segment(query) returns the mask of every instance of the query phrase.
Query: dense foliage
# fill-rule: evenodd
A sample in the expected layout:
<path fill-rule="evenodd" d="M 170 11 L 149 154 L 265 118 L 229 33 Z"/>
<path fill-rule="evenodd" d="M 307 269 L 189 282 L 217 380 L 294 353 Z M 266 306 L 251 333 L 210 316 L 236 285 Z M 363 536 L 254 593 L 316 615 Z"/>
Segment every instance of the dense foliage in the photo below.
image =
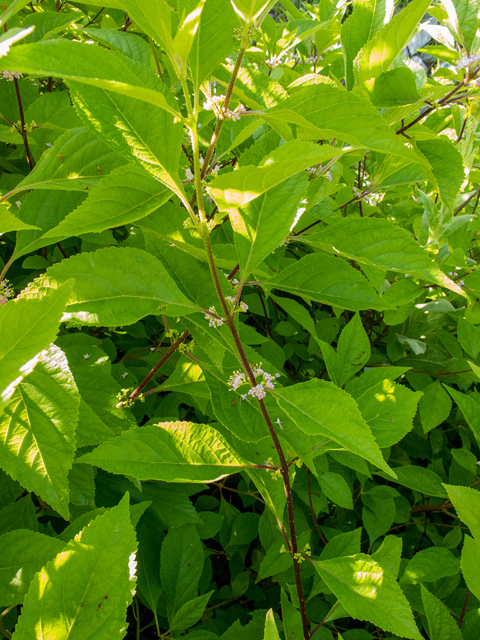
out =
<path fill-rule="evenodd" d="M 414 0 L 406 5 L 377 0 L 303 2 L 252 0 L 98 0 L 88 3 L 47 0 L 0 0 L 0 158 L 0 635 L 15 640 L 101 640 L 187 637 L 192 640 L 369 640 L 385 638 L 478 640 L 480 631 L 480 408 L 479 201 L 480 42 L 477 33 L 480 0 Z"/>

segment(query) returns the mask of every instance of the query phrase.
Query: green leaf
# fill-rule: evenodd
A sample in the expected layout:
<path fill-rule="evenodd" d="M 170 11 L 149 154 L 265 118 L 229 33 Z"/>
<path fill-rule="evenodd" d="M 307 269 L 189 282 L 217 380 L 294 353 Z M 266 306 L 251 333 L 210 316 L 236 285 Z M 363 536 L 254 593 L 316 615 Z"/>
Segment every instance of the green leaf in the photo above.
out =
<path fill-rule="evenodd" d="M 310 435 L 322 435 L 330 438 L 352 452 L 368 460 L 378 467 L 385 470 L 389 474 L 393 474 L 385 462 L 370 430 L 362 418 L 355 402 L 351 396 L 337 387 L 332 383 L 316 379 L 293 385 L 289 387 L 276 389 L 275 396 L 279 405 L 296 424 L 301 430 Z"/>
<path fill-rule="evenodd" d="M 432 582 L 441 578 L 454 575 L 460 570 L 460 560 L 454 556 L 451 552 L 446 549 L 439 547 L 431 547 L 417 552 L 409 562 L 400 581 L 401 584 L 410 583 L 416 584 L 424 582 Z"/>
<path fill-rule="evenodd" d="M 389 108 L 414 103 L 421 98 L 417 90 L 415 77 L 412 71 L 407 67 L 402 66 L 383 73 L 377 78 L 369 80 L 365 84 L 365 88 L 373 105 L 380 108 Z"/>
<path fill-rule="evenodd" d="M 193 44 L 196 33 L 200 24 L 201 16 L 205 4 L 205 0 L 200 0 L 192 11 L 186 15 L 183 21 L 178 27 L 177 32 L 169 48 L 169 52 L 172 63 L 178 76 L 181 80 L 185 80 L 187 72 L 187 63 L 189 54 Z"/>
<path fill-rule="evenodd" d="M 134 583 L 136 539 L 133 527 L 130 520 L 127 494 L 118 505 L 95 519 L 87 526 L 50 562 L 35 576 L 28 592 L 13 636 L 15 640 L 40 640 L 47 633 L 52 637 L 71 640 L 108 638 L 114 640 L 124 638 L 126 621 L 126 607 L 131 603 Z"/>
<path fill-rule="evenodd" d="M 360 51 L 354 61 L 354 70 L 356 83 L 360 84 L 371 78 L 377 78 L 382 73 L 389 70 L 397 57 L 410 41 L 414 34 L 418 24 L 430 5 L 430 0 L 413 0 L 406 8 L 398 13 L 384 26 L 376 34 Z"/>
<path fill-rule="evenodd" d="M 34 26 L 34 32 L 27 38 L 26 43 L 36 42 L 47 38 L 47 37 L 55 35 L 63 30 L 78 19 L 78 15 L 74 13 L 59 12 L 51 11 L 43 11 L 45 12 L 34 13 L 27 16 L 22 23 L 22 27 Z"/>
<path fill-rule="evenodd" d="M 17 232 L 15 251 L 11 259 L 14 260 L 46 245 L 48 241 L 42 239 L 43 235 L 56 226 L 74 209 L 81 204 L 87 195 L 87 191 L 37 190 L 33 190 L 22 197 L 22 205 L 20 213 L 24 222 L 37 226 L 38 230 L 29 230 Z"/>
<path fill-rule="evenodd" d="M 422 391 L 424 395 L 420 398 L 419 407 L 420 416 L 424 433 L 427 433 L 439 425 L 449 417 L 452 406 L 452 402 L 449 396 L 441 384 L 437 381 L 428 384 Z"/>
<path fill-rule="evenodd" d="M 457 195 L 465 178 L 464 167 L 462 157 L 456 146 L 446 136 L 442 136 L 436 139 L 418 140 L 416 146 L 427 159 L 432 168 L 433 174 L 438 184 L 442 200 L 450 211 L 453 211 Z"/>
<path fill-rule="evenodd" d="M 2 555 L 0 559 L 0 604 L 5 607 L 13 605 L 22 604 L 34 576 L 44 565 L 61 551 L 65 545 L 64 541 L 30 530 L 25 529 L 8 532 L 0 536 L 0 542 L 2 550 Z"/>
<path fill-rule="evenodd" d="M 361 531 L 361 527 L 345 533 L 340 533 L 332 538 L 325 546 L 322 550 L 320 556 L 320 560 L 328 560 L 344 556 L 351 556 L 360 553 Z"/>
<path fill-rule="evenodd" d="M 480 547 L 479 543 L 466 534 L 464 540 L 464 544 L 461 555 L 461 565 L 462 573 L 468 588 L 475 596 L 478 600 L 480 593 Z"/>
<path fill-rule="evenodd" d="M 372 554 L 372 558 L 387 569 L 388 569 L 393 576 L 397 580 L 402 558 L 402 549 L 403 541 L 400 537 L 392 535 L 387 535 L 384 539 L 380 547 Z"/>
<path fill-rule="evenodd" d="M 221 211 L 231 211 L 243 206 L 307 167 L 341 156 L 353 150 L 352 148 L 346 148 L 340 149 L 326 145 L 322 146 L 299 140 L 295 140 L 275 149 L 261 160 L 258 166 L 243 166 L 233 172 L 221 175 L 213 179 L 207 188 L 208 193 L 215 201 Z"/>
<path fill-rule="evenodd" d="M 474 398 L 452 388 L 446 385 L 443 385 L 453 399 L 463 414 L 467 423 L 476 437 L 477 441 L 480 441 L 480 407 L 474 399 Z"/>
<path fill-rule="evenodd" d="M 288 179 L 276 188 L 269 191 L 249 203 L 243 209 L 230 211 L 230 220 L 234 233 L 235 244 L 240 267 L 238 279 L 243 282 L 285 239 L 293 225 L 302 199 L 304 198 L 308 182 L 306 174 L 299 174 Z M 282 215 L 277 215 L 281 207 Z"/>
<path fill-rule="evenodd" d="M 68 471 L 72 466 L 76 444 L 75 431 L 78 419 L 79 396 L 74 380 L 63 352 L 57 347 L 52 346 L 40 359 L 35 368 L 18 386 L 0 421 L 0 466 L 16 480 L 30 491 L 34 491 L 65 518 L 69 517 Z"/>
<path fill-rule="evenodd" d="M 333 592 L 350 616 L 359 620 L 366 620 L 386 631 L 390 631 L 400 636 L 414 640 L 423 640 L 417 628 L 408 602 L 394 578 L 384 567 L 365 554 L 358 554 L 350 557 L 325 560 L 313 561 L 314 566 L 327 585 Z"/>
<path fill-rule="evenodd" d="M 25 223 L 7 210 L 7 206 L 1 205 L 0 206 L 1 223 L 0 230 L 0 234 L 24 230 L 39 229 L 39 227 Z"/>
<path fill-rule="evenodd" d="M 0 511 L 0 525 L 2 533 L 6 533 L 10 531 L 21 529 L 28 529 L 34 531 L 38 531 L 38 524 L 35 507 L 33 503 L 32 497 L 29 493 L 22 498 L 17 499 L 17 501 L 11 503 Z"/>
<path fill-rule="evenodd" d="M 362 416 L 371 429 L 376 441 L 380 448 L 389 447 L 401 440 L 413 427 L 413 421 L 419 401 L 422 397 L 422 393 L 412 391 L 402 384 L 396 384 L 390 380 L 384 380 L 373 385 L 361 394 L 352 394 L 356 400 Z"/>
<path fill-rule="evenodd" d="M 340 474 L 333 472 L 327 472 L 319 475 L 318 480 L 321 489 L 328 499 L 334 503 L 345 509 L 353 509 L 352 493 L 345 479 Z"/>
<path fill-rule="evenodd" d="M 454 619 L 445 605 L 441 600 L 434 595 L 425 587 L 421 584 L 421 596 L 428 623 L 429 636 L 430 640 L 463 640 L 462 634 L 455 619 Z"/>
<path fill-rule="evenodd" d="M 396 482 L 413 490 L 417 491 L 426 495 L 443 498 L 447 497 L 446 492 L 442 483 L 441 479 L 437 474 L 430 470 L 422 467 L 405 465 L 400 467 L 395 467 L 394 471 L 397 477 Z"/>
<path fill-rule="evenodd" d="M 450 485 L 446 484 L 444 486 L 448 494 L 449 499 L 453 504 L 461 521 L 469 528 L 475 540 L 480 543 L 480 493 L 474 489 L 467 487 Z"/>
<path fill-rule="evenodd" d="M 125 474 L 141 480 L 161 480 L 169 482 L 213 482 L 245 468 L 249 464 L 242 461 L 232 450 L 224 438 L 214 429 L 205 425 L 197 425 L 186 422 L 167 422 L 129 430 L 120 436 L 101 445 L 92 452 L 80 457 L 78 461 L 96 465 L 112 473 Z"/>
<path fill-rule="evenodd" d="M 99 29 L 95 28 L 91 29 L 82 29 L 89 37 L 105 45 L 109 48 L 120 52 L 137 62 L 150 66 L 152 51 L 148 43 L 139 36 L 134 34 L 116 30 L 103 28 Z"/>
<path fill-rule="evenodd" d="M 162 545 L 161 554 L 160 574 L 170 620 L 172 621 L 175 614 L 185 604 L 197 595 L 198 585 L 203 570 L 204 556 L 202 545 L 194 525 L 185 525 L 169 531 Z"/>
<path fill-rule="evenodd" d="M 408 149 L 389 126 L 368 99 L 361 96 L 355 92 L 348 92 L 328 84 L 318 84 L 308 86 L 278 105 L 268 110 L 263 117 L 269 122 L 281 121 L 296 124 L 299 138 L 314 140 L 336 138 L 355 146 L 352 151 L 360 147 L 398 156 L 427 165 L 426 161 L 412 149 Z M 332 148 L 339 154 L 346 149 Z"/>
<path fill-rule="evenodd" d="M 158 314 L 162 306 L 169 305 L 169 313 L 173 315 L 184 315 L 198 310 L 194 303 L 190 302 L 179 289 L 160 261 L 147 252 L 130 247 L 108 247 L 92 253 L 82 253 L 54 265 L 47 270 L 46 274 L 33 282 L 26 291 L 28 295 L 44 296 L 45 290 L 58 287 L 71 278 L 75 278 L 75 283 L 68 302 L 64 319 L 70 319 L 85 325 L 108 326 L 129 325 L 150 314 Z"/>
<path fill-rule="evenodd" d="M 203 8 L 200 20 L 200 24 L 191 49 L 189 59 L 192 77 L 195 85 L 198 88 L 229 55 L 235 48 L 236 43 L 232 34 L 233 27 L 238 23 L 231 3 L 223 0 L 207 0 Z"/>
<path fill-rule="evenodd" d="M 54 146 L 44 152 L 39 162 L 31 172 L 11 191 L 3 197 L 11 196 L 20 191 L 36 189 L 83 190 L 97 186 L 101 176 L 98 170 L 99 165 L 105 173 L 126 163 L 104 143 L 85 127 L 79 127 L 65 132 L 57 140 Z"/>
<path fill-rule="evenodd" d="M 185 629 L 196 624 L 201 617 L 210 598 L 213 592 L 211 591 L 185 603 L 176 612 L 170 626 L 170 631 Z"/>
<path fill-rule="evenodd" d="M 385 0 L 358 0 L 354 5 L 353 11 L 343 24 L 341 30 L 341 43 L 345 60 L 345 64 L 346 86 L 348 90 L 352 89 L 355 83 L 353 62 L 358 53 L 367 42 L 383 27 L 386 15 L 386 4 Z"/>
<path fill-rule="evenodd" d="M 121 389 L 120 384 L 113 379 L 111 372 L 111 363 L 106 353 L 102 350 L 100 341 L 85 334 L 65 334 L 56 341 L 67 357 L 69 367 L 73 375 L 80 395 L 79 418 L 76 434 L 77 446 L 80 447 L 96 445 L 115 436 L 137 424 L 127 407 L 117 407 L 117 396 Z"/>
<path fill-rule="evenodd" d="M 273 613 L 273 609 L 269 609 L 266 615 L 264 636 L 264 640 L 280 640 L 280 638 L 275 621 L 274 615 Z"/>
<path fill-rule="evenodd" d="M 448 288 L 462 296 L 466 295 L 461 288 L 445 275 L 436 265 L 425 250 L 419 246 L 406 231 L 392 222 L 377 218 L 358 218 L 353 220 L 349 218 L 337 223 L 318 232 L 305 237 L 304 242 L 333 254 L 337 254 L 356 261 L 362 264 L 370 265 L 385 269 L 409 274 Z"/>
<path fill-rule="evenodd" d="M 377 486 L 361 496 L 363 505 L 362 512 L 362 520 L 365 528 L 369 536 L 370 546 L 380 537 L 389 531 L 395 519 L 396 511 L 395 503 L 392 495 L 383 486 Z"/>
<path fill-rule="evenodd" d="M 5 56 L 0 59 L 0 70 L 13 70 L 32 75 L 61 77 L 65 80 L 71 80 L 95 86 L 143 101 L 158 106 L 176 117 L 182 116 L 166 97 L 165 93 L 158 90 L 153 81 L 156 77 L 143 66 L 143 73 L 139 73 L 139 68 L 132 60 L 101 47 L 64 39 L 52 39 L 32 44 L 28 44 L 15 47 Z"/>
<path fill-rule="evenodd" d="M 479 3 L 478 0 L 452 0 L 452 2 L 446 2 L 442 3 L 443 7 L 448 13 L 449 19 L 447 23 L 450 27 L 455 35 L 457 40 L 465 50 L 468 55 L 471 52 L 474 42 L 478 26 Z"/>
<path fill-rule="evenodd" d="M 11 396 L 16 386 L 28 372 L 32 369 L 41 353 L 55 338 L 58 332 L 60 319 L 70 294 L 72 280 L 40 299 L 32 299 L 22 298 L 8 303 L 0 307 L 0 332 L 2 336 L 2 342 L 0 348 L 0 385 L 1 395 L 0 410 Z"/>
<path fill-rule="evenodd" d="M 13 0 L 8 3 L 8 8 L 3 4 L 3 10 L 0 16 L 0 27 L 4 27 L 9 19 L 17 13 L 24 7 L 28 4 L 28 0 Z"/>
<path fill-rule="evenodd" d="M 458 321 L 457 332 L 457 336 L 461 346 L 467 353 L 469 355 L 476 361 L 478 353 L 480 353 L 480 329 L 461 317 Z"/>
<path fill-rule="evenodd" d="M 84 123 L 103 141 L 130 162 L 135 162 L 179 195 L 184 192 L 178 173 L 178 168 L 183 137 L 183 127 L 171 114 L 155 105 L 144 102 L 136 97 L 121 95 L 101 88 L 84 85 L 70 80 L 69 85 L 73 102 Z M 154 75 L 153 80 L 157 89 L 165 91 L 165 86 Z M 138 72 L 143 73 L 144 65 L 138 65 Z"/>
<path fill-rule="evenodd" d="M 137 525 L 136 532 L 139 545 L 137 555 L 137 583 L 143 597 L 151 610 L 156 612 L 158 603 L 163 591 L 161 586 L 160 577 L 160 548 L 158 531 L 151 528 L 141 522 Z"/>
<path fill-rule="evenodd" d="M 389 303 L 384 302 L 363 275 L 343 260 L 320 253 L 314 253 L 304 257 L 282 270 L 280 274 L 268 281 L 258 281 L 263 285 L 283 290 L 308 299 L 354 311 L 371 308 L 381 310 L 390 307 Z"/>
<path fill-rule="evenodd" d="M 93 232 L 98 233 L 110 228 L 117 227 L 136 221 L 148 215 L 167 201 L 171 197 L 171 192 L 155 179 L 151 177 L 141 168 L 134 165 L 127 165 L 114 171 L 99 183 L 94 189 L 90 191 L 86 200 L 77 208 L 72 211 L 56 226 L 43 235 L 46 244 L 51 244 L 70 237 Z"/>
<path fill-rule="evenodd" d="M 272 4 L 272 0 L 231 0 L 234 6 L 238 15 L 246 22 L 251 22 L 257 18 L 268 6 L 270 4 Z"/>
<path fill-rule="evenodd" d="M 337 345 L 337 356 L 336 383 L 342 387 L 369 361 L 371 352 L 370 342 L 363 327 L 360 316 L 357 312 L 346 326 L 345 326 L 340 335 Z"/>

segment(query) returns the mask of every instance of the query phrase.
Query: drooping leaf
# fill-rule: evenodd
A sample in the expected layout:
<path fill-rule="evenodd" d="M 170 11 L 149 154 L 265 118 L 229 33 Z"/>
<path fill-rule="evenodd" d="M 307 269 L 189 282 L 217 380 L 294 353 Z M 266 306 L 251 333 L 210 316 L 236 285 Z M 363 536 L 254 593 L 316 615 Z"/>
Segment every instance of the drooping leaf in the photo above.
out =
<path fill-rule="evenodd" d="M 13 636 L 15 640 L 40 640 L 45 637 L 68 638 L 72 640 L 109 638 L 113 640 L 124 638 L 126 621 L 126 608 L 131 602 L 134 589 L 135 564 L 134 555 L 136 548 L 135 532 L 130 520 L 127 494 L 119 504 L 91 522 L 51 561 L 35 576 L 25 598 L 24 605 Z"/>
<path fill-rule="evenodd" d="M 460 563 L 459 559 L 446 549 L 439 547 L 431 547 L 417 552 L 409 562 L 399 583 L 411 583 L 415 584 L 425 582 L 432 582 L 441 578 L 454 575 L 460 570 Z"/>
<path fill-rule="evenodd" d="M 160 107 L 175 116 L 181 115 L 170 103 L 163 92 L 159 91 L 149 82 L 145 80 L 147 69 L 141 76 L 134 62 L 125 56 L 121 56 L 101 47 L 64 39 L 51 39 L 40 42 L 15 47 L 5 56 L 0 59 L 0 70 L 8 69 L 39 76 L 53 76 L 75 81 L 94 86 L 135 98 Z M 149 75 L 154 78 L 153 71 Z"/>
<path fill-rule="evenodd" d="M 368 621 L 382 629 L 413 640 L 421 640 L 422 636 L 417 629 L 410 606 L 397 583 L 387 570 L 369 556 L 361 553 L 350 557 L 327 560 L 312 561 L 315 568 L 349 614 L 356 619 Z"/>
<path fill-rule="evenodd" d="M 368 460 L 391 475 L 391 470 L 385 462 L 370 430 L 362 418 L 355 402 L 351 396 L 331 383 L 320 380 L 310 380 L 310 381 L 283 388 L 276 389 L 275 396 L 279 405 L 302 430 L 311 435 L 322 435 L 330 438 L 352 452 Z"/>
<path fill-rule="evenodd" d="M 443 422 L 449 416 L 452 406 L 452 402 L 449 396 L 441 384 L 437 381 L 428 384 L 423 390 L 423 395 L 420 399 L 419 408 L 422 425 L 425 434 Z"/>
<path fill-rule="evenodd" d="M 456 146 L 444 135 L 436 139 L 430 139 L 417 142 L 417 147 L 424 155 L 432 167 L 433 174 L 438 184 L 442 200 L 449 210 L 453 211 L 456 197 L 465 178 L 463 162 L 462 157 Z"/>
<path fill-rule="evenodd" d="M 72 465 L 76 446 L 75 431 L 78 419 L 79 396 L 74 380 L 63 352 L 57 347 L 52 346 L 40 359 L 34 370 L 19 384 L 4 412 L 0 422 L 0 466 L 30 491 L 34 491 L 65 518 L 69 518 L 69 509 L 68 472 Z"/>
<path fill-rule="evenodd" d="M 403 465 L 405 466 L 395 467 L 394 471 L 397 477 L 396 482 L 411 489 L 427 495 L 444 498 L 448 497 L 443 487 L 441 479 L 438 475 L 429 469 L 422 467 L 410 465 Z"/>
<path fill-rule="evenodd" d="M 431 640 L 463 640 L 462 634 L 455 619 L 451 616 L 450 612 L 443 602 L 429 591 L 429 590 L 421 584 L 421 597 L 428 623 L 429 636 Z"/>
<path fill-rule="evenodd" d="M 414 73 L 407 67 L 397 67 L 389 71 L 386 71 L 376 78 L 370 80 L 365 83 L 365 88 L 373 105 L 380 108 L 390 108 L 417 102 L 421 98 L 417 90 Z"/>
<path fill-rule="evenodd" d="M 348 92 L 326 83 L 308 86 L 278 105 L 268 110 L 264 116 L 268 122 L 280 121 L 296 124 L 299 137 L 312 140 L 336 138 L 356 146 L 413 160 L 423 165 L 427 165 L 424 159 L 412 149 L 408 149 L 380 115 L 368 99 L 354 92 Z M 425 3 L 429 0 L 420 0 Z"/>
<path fill-rule="evenodd" d="M 362 274 L 349 265 L 346 261 L 320 253 L 315 253 L 303 257 L 295 263 L 288 266 L 270 281 L 258 281 L 262 284 L 283 290 L 303 297 L 307 299 L 355 311 L 372 308 L 380 310 L 390 307 L 389 303 L 385 303 Z"/>
<path fill-rule="evenodd" d="M 57 288 L 71 277 L 76 280 L 67 304 L 65 317 L 87 325 L 108 326 L 129 325 L 150 314 L 157 314 L 164 305 L 172 305 L 168 311 L 179 316 L 198 310 L 180 291 L 170 275 L 159 261 L 147 252 L 129 247 L 122 248 L 108 247 L 92 253 L 82 253 L 56 264 L 48 269 L 45 275 L 32 283 L 27 291 L 27 295 L 41 297 L 49 288 Z"/>
<path fill-rule="evenodd" d="M 82 30 L 91 38 L 105 45 L 109 48 L 122 53 L 130 58 L 147 66 L 150 66 L 152 51 L 147 42 L 138 35 L 113 29 L 101 28 L 102 29 L 92 28 Z"/>
<path fill-rule="evenodd" d="M 183 136 L 183 128 L 181 122 L 175 122 L 174 116 L 156 105 L 144 102 L 131 96 L 121 95 L 101 88 L 84 85 L 70 80 L 69 84 L 74 104 L 82 120 L 97 136 L 128 161 L 135 162 L 179 195 L 183 192 L 178 172 L 178 167 Z M 154 76 L 155 88 L 164 90 L 164 86 Z M 137 70 L 142 73 L 143 65 Z"/>
<path fill-rule="evenodd" d="M 477 598 L 480 594 L 480 544 L 469 536 L 467 534 L 464 539 L 464 544 L 461 555 L 461 565 L 462 573 L 468 588 Z"/>
<path fill-rule="evenodd" d="M 11 213 L 2 205 L 0 208 L 1 221 L 0 226 L 0 234 L 8 233 L 14 231 L 18 231 L 38 229 L 38 227 L 26 223 L 21 220 Z"/>
<path fill-rule="evenodd" d="M 367 42 L 373 38 L 380 28 L 382 28 L 386 17 L 386 4 L 385 0 L 358 0 L 354 5 L 353 11 L 343 24 L 341 31 L 341 42 L 345 60 L 346 87 L 349 91 L 353 88 L 355 81 L 353 63 L 358 53 Z"/>
<path fill-rule="evenodd" d="M 480 441 L 480 407 L 472 397 L 465 394 L 446 385 L 443 385 L 463 413 L 465 419 L 478 441 Z"/>
<path fill-rule="evenodd" d="M 202 545 L 196 529 L 193 525 L 186 525 L 170 530 L 162 544 L 161 555 L 160 573 L 162 585 L 167 603 L 167 609 L 169 613 L 169 619 L 172 621 L 175 614 L 182 606 L 197 595 L 198 584 L 202 573 L 204 562 L 204 555 Z"/>
<path fill-rule="evenodd" d="M 196 624 L 203 614 L 206 606 L 213 592 L 213 590 L 203 595 L 197 597 L 183 604 L 176 612 L 172 620 L 170 627 L 170 631 L 188 628 Z"/>
<path fill-rule="evenodd" d="M 5 533 L 0 538 L 2 553 L 0 560 L 0 604 L 5 607 L 22 603 L 32 580 L 38 571 L 64 548 L 66 542 L 46 535 L 26 529 L 21 529 Z"/>
<path fill-rule="evenodd" d="M 467 487 L 444 484 L 445 488 L 451 501 L 455 507 L 458 515 L 463 523 L 470 528 L 471 533 L 476 541 L 480 543 L 480 493 L 474 489 Z"/>
<path fill-rule="evenodd" d="M 245 468 L 248 464 L 244 462 L 233 452 L 228 444 L 217 431 L 205 425 L 197 425 L 186 422 L 166 422 L 125 431 L 122 435 L 99 446 L 96 450 L 81 457 L 77 461 L 93 464 L 113 473 L 124 473 L 141 480 L 161 480 L 169 482 L 212 482 Z"/>
<path fill-rule="evenodd" d="M 28 4 L 28 0 L 13 0 L 8 3 L 8 8 L 5 4 L 2 8 L 3 10 L 0 16 L 0 27 L 4 27 L 8 20 L 17 13 L 24 7 Z"/>
<path fill-rule="evenodd" d="M 352 509 L 353 507 L 352 495 L 347 483 L 344 478 L 340 474 L 332 472 L 326 472 L 318 475 L 318 480 L 320 487 L 329 500 L 345 509 Z"/>
<path fill-rule="evenodd" d="M 478 21 L 479 5 L 478 0 L 450 0 L 442 3 L 443 8 L 447 11 L 448 17 L 448 25 L 455 35 L 458 41 L 463 47 L 468 55 L 471 51 L 478 27 Z"/>
<path fill-rule="evenodd" d="M 9 302 L 0 308 L 0 331 L 2 335 L 2 340 L 0 350 L 0 372 L 1 408 L 9 400 L 16 386 L 34 365 L 40 354 L 55 338 L 58 332 L 59 322 L 70 295 L 72 282 L 70 281 L 41 299 L 34 300 L 24 298 Z"/>
<path fill-rule="evenodd" d="M 389 221 L 376 218 L 358 218 L 354 220 L 345 219 L 329 227 L 305 237 L 304 241 L 312 246 L 320 248 L 325 251 L 352 259 L 360 263 L 409 274 L 448 288 L 464 297 L 465 295 L 461 288 L 443 273 L 436 265 L 425 250 L 419 246 L 405 230 Z"/>
<path fill-rule="evenodd" d="M 114 171 L 97 185 L 89 194 L 86 200 L 63 219 L 59 225 L 48 231 L 43 237 L 50 244 L 66 238 L 92 232 L 98 233 L 113 227 L 118 227 L 135 221 L 149 214 L 166 202 L 171 195 L 170 191 L 155 179 L 147 175 L 143 169 L 134 165 L 128 165 Z"/>
<path fill-rule="evenodd" d="M 21 191 L 35 189 L 51 189 L 84 191 L 97 185 L 101 177 L 98 169 L 99 165 L 106 173 L 125 164 L 124 160 L 112 151 L 108 146 L 85 127 L 80 127 L 66 131 L 60 136 L 54 145 L 45 152 L 36 167 L 11 191 L 5 197 L 10 196 Z"/>
<path fill-rule="evenodd" d="M 409 42 L 413 36 L 419 22 L 430 5 L 430 0 L 413 0 L 409 5 L 407 10 L 403 10 L 398 13 L 382 28 L 376 34 L 360 51 L 353 62 L 356 83 L 360 84 L 371 78 L 377 78 L 381 73 L 389 70 L 397 57 Z"/>

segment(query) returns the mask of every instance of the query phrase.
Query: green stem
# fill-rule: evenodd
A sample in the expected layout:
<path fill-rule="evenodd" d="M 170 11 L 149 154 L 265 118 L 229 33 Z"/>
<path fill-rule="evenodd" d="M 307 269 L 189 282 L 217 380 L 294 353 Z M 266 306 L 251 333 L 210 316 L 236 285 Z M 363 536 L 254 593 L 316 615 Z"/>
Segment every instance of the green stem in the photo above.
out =
<path fill-rule="evenodd" d="M 248 37 L 248 25 L 245 25 L 240 48 L 238 53 L 237 58 L 227 89 L 225 100 L 221 109 L 225 111 L 228 109 L 232 96 L 235 83 L 247 47 Z M 205 159 L 201 175 L 201 179 L 204 179 L 208 172 L 208 168 L 222 129 L 224 120 L 220 118 L 218 118 Z"/>
<path fill-rule="evenodd" d="M 300 566 L 295 556 L 298 552 L 298 548 L 294 516 L 293 501 L 289 476 L 289 469 L 283 450 L 262 398 L 258 400 L 259 407 L 275 447 L 279 459 L 286 497 L 290 536 L 289 549 L 293 560 L 296 586 L 298 595 L 303 628 L 304 640 L 309 640 L 309 629 L 300 571 Z M 228 326 L 236 346 L 240 361 L 252 387 L 256 386 L 257 382 L 254 373 L 246 355 L 236 328 L 233 315 L 230 313 L 222 291 L 215 264 L 208 231 L 203 224 L 203 238 L 210 270 L 221 306 Z"/>

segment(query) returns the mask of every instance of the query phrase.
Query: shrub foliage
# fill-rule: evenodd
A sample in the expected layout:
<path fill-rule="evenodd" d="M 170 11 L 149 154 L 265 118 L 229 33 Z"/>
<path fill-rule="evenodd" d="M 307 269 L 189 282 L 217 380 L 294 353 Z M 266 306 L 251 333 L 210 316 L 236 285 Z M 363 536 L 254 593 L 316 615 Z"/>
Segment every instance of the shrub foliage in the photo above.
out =
<path fill-rule="evenodd" d="M 480 435 L 480 326 L 478 129 L 480 121 L 479 0 L 413 0 L 404 7 L 378 0 L 301 2 L 265 0 L 94 0 L 90 2 L 3 0 L 0 22 L 0 333 L 0 635 L 15 640 L 102 640 L 188 637 L 192 640 L 367 640 L 385 638 L 477 640 L 480 626 L 480 496 L 477 476 Z"/>

